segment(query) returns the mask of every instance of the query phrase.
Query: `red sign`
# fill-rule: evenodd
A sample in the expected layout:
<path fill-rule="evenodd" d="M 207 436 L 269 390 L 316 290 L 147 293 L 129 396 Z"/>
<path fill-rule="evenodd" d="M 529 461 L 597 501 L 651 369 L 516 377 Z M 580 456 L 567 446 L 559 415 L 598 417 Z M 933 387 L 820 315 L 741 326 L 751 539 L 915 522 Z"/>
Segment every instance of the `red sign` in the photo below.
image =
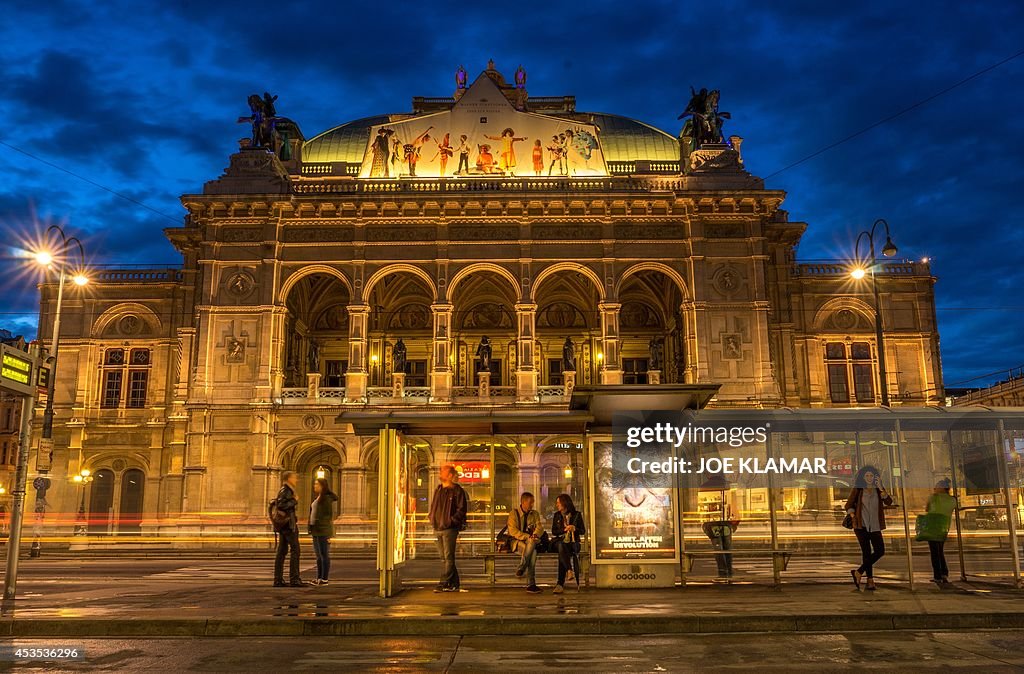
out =
<path fill-rule="evenodd" d="M 485 461 L 468 461 L 455 464 L 455 469 L 459 476 L 459 482 L 464 483 L 476 483 L 486 481 L 490 479 L 490 463 Z"/>
<path fill-rule="evenodd" d="M 853 474 L 852 458 L 849 456 L 840 456 L 838 457 L 832 457 L 830 461 L 830 474 L 835 475 L 849 476 Z"/>

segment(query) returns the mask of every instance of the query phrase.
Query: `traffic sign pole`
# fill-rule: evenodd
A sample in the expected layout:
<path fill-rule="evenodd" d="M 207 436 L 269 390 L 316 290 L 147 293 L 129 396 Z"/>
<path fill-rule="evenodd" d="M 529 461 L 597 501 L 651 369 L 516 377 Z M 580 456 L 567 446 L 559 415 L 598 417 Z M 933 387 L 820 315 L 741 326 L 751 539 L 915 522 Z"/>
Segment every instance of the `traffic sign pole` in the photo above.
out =
<path fill-rule="evenodd" d="M 11 516 L 11 529 L 7 544 L 7 558 L 3 599 L 10 600 L 15 599 L 20 547 L 25 509 L 31 426 L 31 420 L 34 404 L 35 394 L 22 396 L 22 407 L 18 457 L 13 494 L 13 508 Z M 32 346 L 29 355 L 33 362 L 38 364 L 38 346 Z"/>

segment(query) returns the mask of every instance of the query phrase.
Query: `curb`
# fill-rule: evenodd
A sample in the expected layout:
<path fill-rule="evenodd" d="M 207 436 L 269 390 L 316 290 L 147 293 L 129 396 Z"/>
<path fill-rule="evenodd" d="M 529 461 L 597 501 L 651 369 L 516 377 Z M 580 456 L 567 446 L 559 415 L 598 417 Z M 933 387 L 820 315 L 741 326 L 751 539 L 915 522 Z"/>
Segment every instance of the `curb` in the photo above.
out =
<path fill-rule="evenodd" d="M 596 634 L 621 635 L 755 633 L 825 633 L 872 631 L 927 631 L 1024 628 L 1024 613 L 972 613 L 875 615 L 717 616 L 636 617 L 588 616 L 541 616 L 485 617 L 481 616 L 398 618 L 323 618 L 183 619 L 0 619 L 0 637 L 151 637 L 162 636 L 197 637 L 284 636 L 450 636 L 495 635 Z"/>

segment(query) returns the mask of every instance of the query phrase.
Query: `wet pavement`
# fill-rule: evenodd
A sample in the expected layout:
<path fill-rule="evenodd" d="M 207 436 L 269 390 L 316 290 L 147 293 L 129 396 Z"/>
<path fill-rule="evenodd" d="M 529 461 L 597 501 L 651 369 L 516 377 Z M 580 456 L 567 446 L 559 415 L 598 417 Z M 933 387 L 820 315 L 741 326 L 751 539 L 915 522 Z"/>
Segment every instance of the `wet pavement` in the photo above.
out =
<path fill-rule="evenodd" d="M 85 654 L 81 660 L 64 662 L 40 661 L 0 662 L 0 671 L 107 671 L 254 672 L 275 671 L 448 672 L 535 671 L 552 668 L 591 672 L 783 671 L 841 672 L 871 670 L 906 671 L 961 670 L 992 672 L 1024 672 L 1024 630 L 962 632 L 854 632 L 826 634 L 611 636 L 563 636 L 556 634 L 517 639 L 506 637 L 342 637 L 199 639 L 17 639 L 0 645 L 24 647 L 75 647 Z"/>
<path fill-rule="evenodd" d="M 849 582 L 787 583 L 780 588 L 742 579 L 731 585 L 691 582 L 684 588 L 657 590 L 611 590 L 590 588 L 554 596 L 548 584 L 541 595 L 527 595 L 515 577 L 502 577 L 502 585 L 490 586 L 475 577 L 466 582 L 467 592 L 436 594 L 422 583 L 387 601 L 376 596 L 376 582 L 369 573 L 347 573 L 357 565 L 338 559 L 329 587 L 271 588 L 268 559 L 63 559 L 53 558 L 24 565 L 17 601 L 3 603 L 0 613 L 0 636 L 165 636 L 386 635 L 585 634 L 661 634 L 747 632 L 847 632 L 861 630 L 906 630 L 1024 628 L 1024 593 L 1004 585 L 960 582 L 945 590 L 924 582 L 912 593 L 904 583 L 880 578 L 878 592 L 857 592 Z"/>

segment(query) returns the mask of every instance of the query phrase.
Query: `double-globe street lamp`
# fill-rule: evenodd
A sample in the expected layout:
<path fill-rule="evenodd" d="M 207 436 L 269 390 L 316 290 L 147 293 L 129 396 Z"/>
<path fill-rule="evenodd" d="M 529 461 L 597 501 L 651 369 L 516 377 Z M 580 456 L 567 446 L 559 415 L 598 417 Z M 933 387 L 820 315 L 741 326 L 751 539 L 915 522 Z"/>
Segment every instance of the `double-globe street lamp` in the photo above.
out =
<path fill-rule="evenodd" d="M 876 346 L 878 354 L 879 386 L 881 394 L 881 404 L 887 407 L 890 403 L 887 382 L 887 375 L 879 288 L 877 280 L 877 264 L 875 242 L 875 236 L 876 228 L 881 224 L 885 231 L 885 242 L 880 251 L 884 257 L 893 257 L 899 251 L 891 239 L 888 223 L 883 219 L 877 219 L 869 230 L 862 231 L 858 236 L 855 243 L 854 252 L 856 263 L 850 274 L 853 279 L 860 280 L 870 273 L 874 302 L 874 317 L 876 337 Z M 868 245 L 869 257 L 862 257 L 860 253 L 860 243 L 866 238 Z"/>
<path fill-rule="evenodd" d="M 47 399 L 44 412 L 40 446 L 40 456 L 47 456 L 45 464 L 37 467 L 40 473 L 49 473 L 53 445 L 52 436 L 57 358 L 58 353 L 64 285 L 68 278 L 77 286 L 81 287 L 87 285 L 89 280 L 85 273 L 85 258 L 84 249 L 80 240 L 75 236 L 68 237 L 60 225 L 51 225 L 46 232 L 46 238 L 56 244 L 53 248 L 41 249 L 33 253 L 34 260 L 46 271 L 56 270 L 58 278 L 58 289 L 51 341 L 49 352 L 50 374 L 47 384 Z M 37 506 L 37 521 L 36 534 L 32 543 L 30 555 L 36 557 L 41 553 L 40 534 L 40 521 L 44 512 L 43 503 Z M 78 266 L 73 268 L 69 264 L 69 259 L 76 250 L 78 254 Z"/>

